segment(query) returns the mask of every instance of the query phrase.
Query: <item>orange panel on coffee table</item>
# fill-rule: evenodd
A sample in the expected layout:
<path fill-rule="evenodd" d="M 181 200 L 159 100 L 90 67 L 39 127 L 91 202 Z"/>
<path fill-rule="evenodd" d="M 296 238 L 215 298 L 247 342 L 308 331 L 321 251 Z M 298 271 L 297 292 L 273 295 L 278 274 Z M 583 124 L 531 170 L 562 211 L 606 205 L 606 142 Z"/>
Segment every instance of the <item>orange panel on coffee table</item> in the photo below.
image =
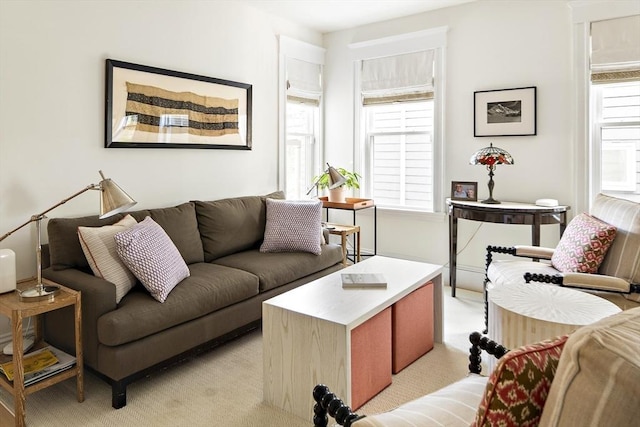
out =
<path fill-rule="evenodd" d="M 391 348 L 391 327 L 392 309 L 389 307 L 355 328 L 351 332 L 351 376 L 352 386 L 351 406 L 354 411 L 392 383 L 391 368 L 392 353 Z"/>
<path fill-rule="evenodd" d="M 432 349 L 434 345 L 433 304 L 433 283 L 430 282 L 393 304 L 392 323 L 393 373 L 396 374 Z"/>

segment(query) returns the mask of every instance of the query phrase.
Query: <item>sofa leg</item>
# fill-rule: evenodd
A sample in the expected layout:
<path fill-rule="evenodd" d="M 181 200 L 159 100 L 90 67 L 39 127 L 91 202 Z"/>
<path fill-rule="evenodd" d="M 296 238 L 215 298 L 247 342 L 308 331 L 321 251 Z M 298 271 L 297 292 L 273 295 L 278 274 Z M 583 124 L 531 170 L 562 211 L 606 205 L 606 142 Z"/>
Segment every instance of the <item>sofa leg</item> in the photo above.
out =
<path fill-rule="evenodd" d="M 126 383 L 122 381 L 114 381 L 112 384 L 112 407 L 115 409 L 119 409 L 126 406 Z"/>

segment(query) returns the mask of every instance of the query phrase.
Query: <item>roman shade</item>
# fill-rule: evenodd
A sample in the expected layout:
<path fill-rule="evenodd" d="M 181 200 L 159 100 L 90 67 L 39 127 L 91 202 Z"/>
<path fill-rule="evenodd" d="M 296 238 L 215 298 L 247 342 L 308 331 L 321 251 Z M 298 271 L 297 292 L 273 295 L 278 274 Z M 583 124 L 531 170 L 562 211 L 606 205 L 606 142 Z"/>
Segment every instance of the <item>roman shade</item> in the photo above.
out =
<path fill-rule="evenodd" d="M 363 105 L 380 104 L 396 102 L 424 100 L 433 98 L 433 76 L 434 50 L 429 50 L 391 56 L 362 60 L 361 87 Z"/>
<path fill-rule="evenodd" d="M 301 102 L 318 106 L 322 92 L 321 69 L 321 65 L 292 58 L 287 58 L 287 101 Z"/>
<path fill-rule="evenodd" d="M 609 83 L 640 80 L 640 43 L 638 43 L 640 31 L 640 14 L 626 17 L 593 22 L 591 26 L 591 79 L 594 84 L 601 83 Z"/>

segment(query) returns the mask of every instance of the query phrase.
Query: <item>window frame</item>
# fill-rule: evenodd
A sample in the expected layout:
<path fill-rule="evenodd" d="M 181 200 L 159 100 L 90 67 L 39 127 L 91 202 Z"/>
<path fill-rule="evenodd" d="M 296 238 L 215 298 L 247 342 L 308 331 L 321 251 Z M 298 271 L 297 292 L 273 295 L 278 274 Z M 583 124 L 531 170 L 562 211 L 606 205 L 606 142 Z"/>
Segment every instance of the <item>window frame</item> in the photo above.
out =
<path fill-rule="evenodd" d="M 446 51 L 448 26 L 443 26 L 432 29 L 350 44 L 354 69 L 354 164 L 355 170 L 364 170 L 366 158 L 366 133 L 360 89 L 361 85 L 360 72 L 363 60 L 386 56 L 391 56 L 425 50 L 434 50 L 434 118 L 433 141 L 434 145 L 433 172 L 433 211 L 422 209 L 412 209 L 401 207 L 393 207 L 387 209 L 410 212 L 436 213 L 440 214 L 445 211 L 444 164 L 444 126 Z M 360 194 L 366 197 L 370 190 L 364 181 L 361 185 Z"/>
<path fill-rule="evenodd" d="M 286 162 L 287 132 L 287 76 L 286 78 L 287 59 L 292 58 L 320 65 L 322 86 L 324 89 L 324 73 L 325 55 L 326 49 L 315 45 L 294 39 L 283 35 L 279 35 L 279 76 L 278 99 L 279 110 L 278 151 L 278 190 L 286 191 L 286 174 L 287 166 Z M 322 94 L 319 101 L 317 138 L 315 142 L 317 146 L 318 159 L 314 162 L 321 166 L 324 154 L 324 138 L 323 131 L 324 127 L 323 100 L 324 96 Z"/>

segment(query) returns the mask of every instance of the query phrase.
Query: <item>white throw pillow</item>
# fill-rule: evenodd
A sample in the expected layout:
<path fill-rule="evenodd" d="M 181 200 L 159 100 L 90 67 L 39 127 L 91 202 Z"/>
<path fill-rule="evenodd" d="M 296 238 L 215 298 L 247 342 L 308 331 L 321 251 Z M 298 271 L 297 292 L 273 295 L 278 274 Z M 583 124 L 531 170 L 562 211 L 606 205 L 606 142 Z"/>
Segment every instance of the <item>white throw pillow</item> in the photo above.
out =
<path fill-rule="evenodd" d="M 97 227 L 90 227 L 78 226 L 78 235 L 81 246 L 89 265 L 95 276 L 102 278 L 114 284 L 116 288 L 116 304 L 123 298 L 136 283 L 136 278 L 121 260 L 116 251 L 116 246 L 114 238 L 115 234 L 125 230 L 138 223 L 131 215 L 127 215 L 116 223 L 112 225 Z"/>
<path fill-rule="evenodd" d="M 115 235 L 116 247 L 118 255 L 156 300 L 163 303 L 169 294 L 177 284 L 190 275 L 189 269 L 177 248 L 165 231 L 148 215 L 143 221 L 126 230 Z"/>
<path fill-rule="evenodd" d="M 293 201 L 272 199 L 266 198 L 266 222 L 264 240 L 260 248 L 260 252 L 309 252 L 317 255 L 321 255 L 322 213 L 322 202 L 318 200 L 314 201 Z"/>

